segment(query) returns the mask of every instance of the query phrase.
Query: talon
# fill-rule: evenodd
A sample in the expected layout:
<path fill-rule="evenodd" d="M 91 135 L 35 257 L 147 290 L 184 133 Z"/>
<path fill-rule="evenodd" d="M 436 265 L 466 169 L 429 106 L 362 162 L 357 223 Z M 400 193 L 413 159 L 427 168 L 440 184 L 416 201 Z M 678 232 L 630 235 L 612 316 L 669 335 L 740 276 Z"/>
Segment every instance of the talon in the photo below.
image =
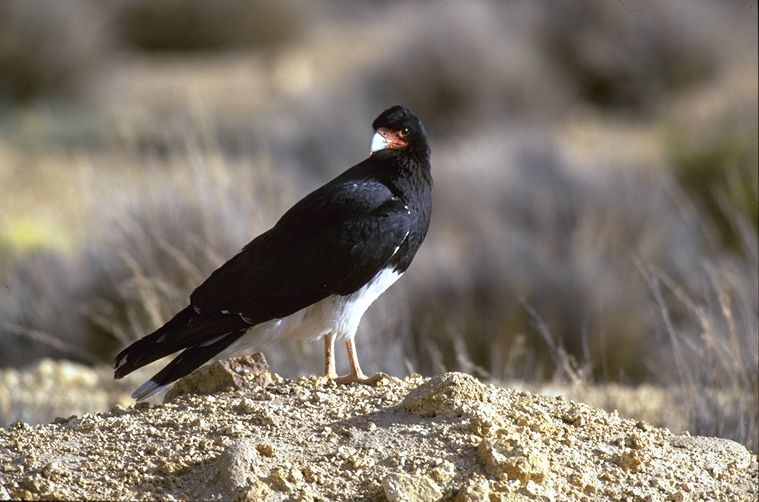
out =
<path fill-rule="evenodd" d="M 321 385 L 326 385 L 332 382 L 336 382 L 339 377 L 336 372 L 332 372 L 321 376 L 317 378 L 317 383 Z"/>
<path fill-rule="evenodd" d="M 390 378 L 388 374 L 381 372 L 379 372 L 371 376 L 367 376 L 362 373 L 360 374 L 349 374 L 338 377 L 334 380 L 338 384 L 344 384 L 357 383 L 367 385 L 374 385 L 378 383 L 384 379 Z"/>

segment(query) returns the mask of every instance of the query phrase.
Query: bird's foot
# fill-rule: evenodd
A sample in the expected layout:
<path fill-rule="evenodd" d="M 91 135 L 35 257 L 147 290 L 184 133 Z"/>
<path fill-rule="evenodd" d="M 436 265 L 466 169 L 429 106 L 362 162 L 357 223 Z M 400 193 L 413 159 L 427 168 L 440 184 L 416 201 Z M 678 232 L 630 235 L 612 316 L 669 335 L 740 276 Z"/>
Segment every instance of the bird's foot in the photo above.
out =
<path fill-rule="evenodd" d="M 336 381 L 339 377 L 336 372 L 329 372 L 317 378 L 319 384 L 325 385 Z"/>
<path fill-rule="evenodd" d="M 342 384 L 358 383 L 366 385 L 375 385 L 383 380 L 391 378 L 387 373 L 379 372 L 367 377 L 364 373 L 350 373 L 346 375 L 340 376 L 335 379 L 335 383 Z"/>

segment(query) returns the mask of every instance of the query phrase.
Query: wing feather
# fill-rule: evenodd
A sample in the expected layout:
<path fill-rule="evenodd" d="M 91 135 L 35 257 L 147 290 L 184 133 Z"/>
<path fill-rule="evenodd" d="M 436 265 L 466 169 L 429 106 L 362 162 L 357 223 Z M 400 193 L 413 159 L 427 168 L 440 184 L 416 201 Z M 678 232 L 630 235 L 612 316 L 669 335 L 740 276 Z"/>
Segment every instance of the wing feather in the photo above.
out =
<path fill-rule="evenodd" d="M 387 186 L 376 180 L 338 180 L 310 194 L 288 211 L 273 228 L 253 240 L 239 253 L 218 269 L 192 293 L 191 302 L 196 311 L 203 314 L 225 310 L 242 315 L 254 323 L 284 317 L 333 294 L 347 295 L 357 290 L 384 268 L 409 234 L 412 219 L 403 201 L 393 194 Z"/>

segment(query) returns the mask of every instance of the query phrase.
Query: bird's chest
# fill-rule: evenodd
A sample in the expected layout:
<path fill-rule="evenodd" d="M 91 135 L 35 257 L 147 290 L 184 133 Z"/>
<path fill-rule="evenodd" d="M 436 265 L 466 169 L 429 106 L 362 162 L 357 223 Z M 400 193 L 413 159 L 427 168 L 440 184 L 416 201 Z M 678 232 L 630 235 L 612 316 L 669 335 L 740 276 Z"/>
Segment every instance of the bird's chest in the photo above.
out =
<path fill-rule="evenodd" d="M 387 267 L 378 273 L 360 289 L 348 295 L 333 295 L 303 310 L 311 310 L 305 314 L 309 321 L 305 323 L 316 322 L 321 329 L 318 335 L 324 335 L 330 332 L 334 333 L 338 339 L 352 338 L 355 334 L 362 316 L 371 305 L 378 297 L 400 278 L 403 273 Z M 311 336 L 317 334 L 312 331 Z"/>

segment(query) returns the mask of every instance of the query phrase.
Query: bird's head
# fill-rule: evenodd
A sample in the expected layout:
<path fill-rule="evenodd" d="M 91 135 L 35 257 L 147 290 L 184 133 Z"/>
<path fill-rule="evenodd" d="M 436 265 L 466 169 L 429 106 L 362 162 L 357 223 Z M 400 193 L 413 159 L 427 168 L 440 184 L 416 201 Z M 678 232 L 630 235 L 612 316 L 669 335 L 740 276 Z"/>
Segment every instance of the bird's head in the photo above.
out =
<path fill-rule="evenodd" d="M 418 116 L 408 109 L 401 106 L 393 106 L 380 114 L 375 120 L 372 125 L 375 131 L 371 144 L 371 154 L 382 151 L 417 153 L 429 153 L 426 136 L 426 132 Z"/>

